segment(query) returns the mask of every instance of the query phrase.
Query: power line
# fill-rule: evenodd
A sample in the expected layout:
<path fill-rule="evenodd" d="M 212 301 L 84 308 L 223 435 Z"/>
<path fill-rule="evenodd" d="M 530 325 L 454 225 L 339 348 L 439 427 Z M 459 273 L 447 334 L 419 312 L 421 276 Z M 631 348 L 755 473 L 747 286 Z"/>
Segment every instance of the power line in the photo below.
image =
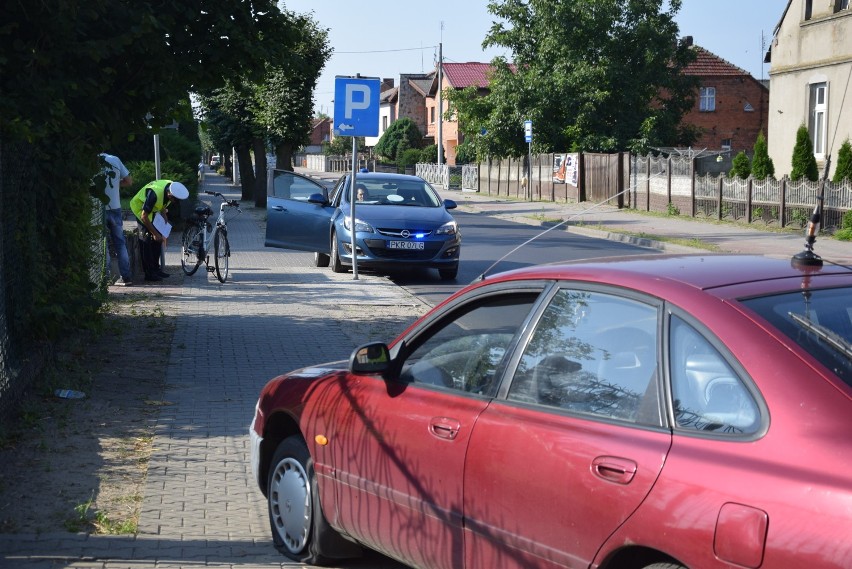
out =
<path fill-rule="evenodd" d="M 383 50 L 356 51 L 335 51 L 334 54 L 359 54 L 382 53 L 398 52 L 407 51 L 414 51 L 426 49 L 433 49 L 438 47 L 436 46 L 422 46 L 424 47 L 410 48 L 406 48 Z"/>

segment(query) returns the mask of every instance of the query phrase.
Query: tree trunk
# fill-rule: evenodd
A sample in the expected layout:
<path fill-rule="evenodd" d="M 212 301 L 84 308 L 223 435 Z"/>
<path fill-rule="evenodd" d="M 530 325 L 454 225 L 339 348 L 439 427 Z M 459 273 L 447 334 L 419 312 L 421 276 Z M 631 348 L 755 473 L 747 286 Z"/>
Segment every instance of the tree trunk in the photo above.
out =
<path fill-rule="evenodd" d="M 252 143 L 255 159 L 255 179 L 253 195 L 256 207 L 266 209 L 267 173 L 266 147 L 264 140 L 260 138 L 255 138 Z"/>
<path fill-rule="evenodd" d="M 253 196 L 255 177 L 251 157 L 249 145 L 245 144 L 236 147 L 237 158 L 239 166 L 241 189 L 241 200 L 251 200 Z"/>
<path fill-rule="evenodd" d="M 276 169 L 282 170 L 293 171 L 292 160 L 293 144 L 283 143 L 276 146 Z"/>

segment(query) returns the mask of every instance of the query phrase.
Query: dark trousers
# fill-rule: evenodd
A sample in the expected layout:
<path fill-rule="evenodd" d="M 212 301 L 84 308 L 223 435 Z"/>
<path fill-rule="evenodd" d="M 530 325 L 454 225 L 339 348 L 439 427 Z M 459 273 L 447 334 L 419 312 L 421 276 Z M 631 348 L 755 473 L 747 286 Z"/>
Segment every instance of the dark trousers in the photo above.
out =
<path fill-rule="evenodd" d="M 144 226 L 140 224 L 138 230 L 139 249 L 141 254 L 141 260 L 144 272 L 146 277 L 152 277 L 157 275 L 160 270 L 160 261 L 162 248 L 162 244 L 154 239 Z"/>

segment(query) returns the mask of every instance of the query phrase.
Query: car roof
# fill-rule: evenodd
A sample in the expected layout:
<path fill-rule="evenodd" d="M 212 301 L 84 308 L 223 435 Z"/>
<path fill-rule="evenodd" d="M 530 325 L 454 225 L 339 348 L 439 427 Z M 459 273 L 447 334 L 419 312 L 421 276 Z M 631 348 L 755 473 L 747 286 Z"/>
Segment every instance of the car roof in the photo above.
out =
<path fill-rule="evenodd" d="M 707 253 L 709 254 L 657 254 L 607 258 L 528 267 L 490 276 L 487 280 L 556 280 L 567 279 L 625 286 L 653 294 L 664 289 L 688 289 L 705 291 L 721 298 L 730 298 L 765 292 L 773 292 L 801 288 L 803 279 L 813 288 L 852 283 L 852 268 L 827 264 L 817 270 L 807 270 L 794 267 L 789 258 L 752 255 Z"/>
<path fill-rule="evenodd" d="M 410 181 L 423 182 L 426 180 L 414 175 L 380 172 L 369 172 L 367 173 L 356 173 L 356 182 L 361 179 L 370 180 L 381 180 Z M 351 177 L 351 173 L 346 175 L 347 179 Z"/>

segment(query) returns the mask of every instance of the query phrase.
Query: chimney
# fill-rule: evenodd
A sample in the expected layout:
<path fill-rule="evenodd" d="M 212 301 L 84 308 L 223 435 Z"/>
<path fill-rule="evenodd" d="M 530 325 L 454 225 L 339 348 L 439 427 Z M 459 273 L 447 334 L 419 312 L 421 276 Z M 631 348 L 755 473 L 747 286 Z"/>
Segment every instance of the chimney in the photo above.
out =
<path fill-rule="evenodd" d="M 682 45 L 686 46 L 687 47 L 692 47 L 693 45 L 693 36 L 684 36 L 681 40 Z"/>

